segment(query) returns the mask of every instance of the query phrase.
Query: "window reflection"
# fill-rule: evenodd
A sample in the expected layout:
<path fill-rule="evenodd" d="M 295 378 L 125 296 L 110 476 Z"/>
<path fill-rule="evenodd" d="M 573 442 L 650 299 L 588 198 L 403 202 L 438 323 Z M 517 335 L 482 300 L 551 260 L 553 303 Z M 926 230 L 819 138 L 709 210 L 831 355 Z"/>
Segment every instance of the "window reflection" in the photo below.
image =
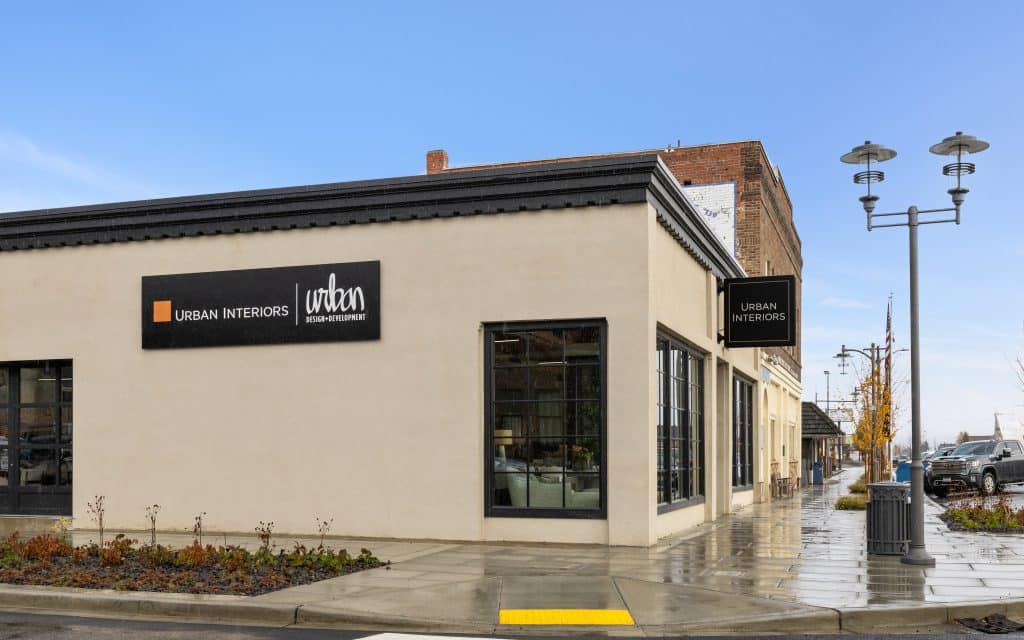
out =
<path fill-rule="evenodd" d="M 491 505 L 524 508 L 567 509 L 600 509 L 602 397 L 601 327 L 596 325 L 553 329 L 489 332 L 487 337 L 493 365 L 490 393 L 493 451 L 493 492 L 490 497 Z"/>
<path fill-rule="evenodd" d="M 20 369 L 20 402 L 25 403 L 43 403 L 56 401 L 57 374 L 55 365 L 44 367 L 24 367 Z"/>

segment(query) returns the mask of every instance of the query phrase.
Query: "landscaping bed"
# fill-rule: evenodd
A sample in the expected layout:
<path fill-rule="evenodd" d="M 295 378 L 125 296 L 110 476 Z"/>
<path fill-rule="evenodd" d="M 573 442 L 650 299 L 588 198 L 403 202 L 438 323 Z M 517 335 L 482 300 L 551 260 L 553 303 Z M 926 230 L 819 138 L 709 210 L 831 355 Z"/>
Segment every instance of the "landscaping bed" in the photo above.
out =
<path fill-rule="evenodd" d="M 993 501 L 980 496 L 961 499 L 951 503 L 939 517 L 946 523 L 950 530 L 959 531 L 984 532 L 1012 534 L 1024 534 L 1024 508 L 1014 509 L 1008 498 L 1004 495 Z"/>
<path fill-rule="evenodd" d="M 155 545 L 138 546 L 136 541 L 120 536 L 102 546 L 94 544 L 73 547 L 61 537 L 48 534 L 22 540 L 16 532 L 0 544 L 0 579 L 1 583 L 107 589 L 205 594 L 256 595 L 386 565 L 365 548 L 355 557 L 343 549 L 335 551 L 321 546 L 310 550 L 298 544 L 290 551 L 279 550 L 275 554 L 267 545 L 254 552 L 237 547 L 203 545 L 196 541 L 192 545 L 179 549 Z"/>

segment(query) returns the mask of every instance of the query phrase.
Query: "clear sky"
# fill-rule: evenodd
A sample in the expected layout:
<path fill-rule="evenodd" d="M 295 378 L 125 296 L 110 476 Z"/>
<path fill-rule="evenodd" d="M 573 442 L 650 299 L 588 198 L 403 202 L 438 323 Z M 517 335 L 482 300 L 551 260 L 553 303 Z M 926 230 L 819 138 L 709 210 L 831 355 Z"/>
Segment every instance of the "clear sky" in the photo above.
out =
<path fill-rule="evenodd" d="M 595 153 L 757 138 L 781 169 L 792 199 L 804 253 L 804 397 L 825 396 L 824 369 L 833 370 L 831 397 L 849 392 L 854 375 L 839 375 L 833 356 L 843 343 L 860 348 L 884 340 L 885 300 L 893 293 L 897 347 L 909 346 L 906 230 L 866 231 L 851 168 L 837 157 L 868 138 L 900 151 L 886 166 L 879 210 L 947 206 L 949 185 L 927 147 L 959 129 L 991 141 L 992 149 L 978 156 L 961 226 L 935 225 L 921 229 L 923 421 L 929 438 L 951 439 L 960 430 L 990 433 L 996 411 L 1006 425 L 1024 418 L 1024 393 L 1015 384 L 1010 360 L 1024 348 L 1024 218 L 1015 193 L 1023 178 L 1024 2 L 913 3 L 745 2 L 288 3 L 13 3 L 5 7 L 0 30 L 0 211 L 423 173 L 425 150 L 444 147 L 455 164 Z M 896 377 L 908 378 L 909 357 L 899 354 Z M 898 424 L 910 424 L 906 407 Z M 896 440 L 910 440 L 907 426 Z"/>

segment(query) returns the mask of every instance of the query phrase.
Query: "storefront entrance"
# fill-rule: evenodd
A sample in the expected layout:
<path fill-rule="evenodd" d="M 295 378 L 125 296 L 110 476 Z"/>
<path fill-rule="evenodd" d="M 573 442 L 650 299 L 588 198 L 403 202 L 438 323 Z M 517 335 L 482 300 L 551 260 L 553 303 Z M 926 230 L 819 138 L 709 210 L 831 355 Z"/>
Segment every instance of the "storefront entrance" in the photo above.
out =
<path fill-rule="evenodd" d="M 0 514 L 39 515 L 71 515 L 72 483 L 72 365 L 69 360 L 0 364 Z"/>

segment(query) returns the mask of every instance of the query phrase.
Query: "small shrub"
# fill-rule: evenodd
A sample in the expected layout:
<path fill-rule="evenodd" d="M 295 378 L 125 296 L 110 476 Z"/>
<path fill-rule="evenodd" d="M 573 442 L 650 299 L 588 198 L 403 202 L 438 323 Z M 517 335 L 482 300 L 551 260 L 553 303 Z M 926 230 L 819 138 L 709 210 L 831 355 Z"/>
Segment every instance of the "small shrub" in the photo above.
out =
<path fill-rule="evenodd" d="M 101 548 L 104 543 L 104 521 L 105 509 L 104 504 L 105 496 L 101 495 L 96 495 L 93 502 L 87 503 L 87 511 L 93 521 L 97 526 L 99 538 L 99 544 Z"/>
<path fill-rule="evenodd" d="M 156 523 L 157 515 L 161 508 L 159 504 L 154 504 L 146 507 L 146 512 L 147 518 L 150 522 L 150 531 L 151 535 L 150 544 L 152 546 L 156 546 Z"/>
<path fill-rule="evenodd" d="M 835 505 L 836 510 L 865 510 L 867 503 L 867 496 L 863 494 L 850 494 L 852 495 L 843 496 L 838 499 Z"/>
<path fill-rule="evenodd" d="M 255 527 L 255 531 L 261 543 L 261 550 L 265 550 L 269 552 L 271 548 L 271 541 L 274 524 L 273 521 L 266 522 L 260 521 L 258 526 Z"/>
<path fill-rule="evenodd" d="M 206 512 L 200 512 L 195 518 L 192 530 L 195 544 L 202 546 L 203 530 L 203 518 L 206 514 Z"/>
<path fill-rule="evenodd" d="M 38 560 L 44 562 L 49 562 L 55 555 L 60 556 L 66 555 L 72 548 L 62 539 L 50 534 L 45 534 L 28 539 L 21 547 L 21 554 L 27 559 Z"/>
<path fill-rule="evenodd" d="M 1024 529 L 1024 507 L 1014 509 L 1008 497 L 1004 494 L 993 501 L 982 496 L 964 497 L 957 500 L 951 504 L 943 515 L 947 521 L 951 521 L 967 529 L 976 530 L 994 530 L 999 531 Z"/>
<path fill-rule="evenodd" d="M 333 523 L 333 518 L 321 520 L 318 516 L 314 516 L 320 536 L 319 548 L 323 550 L 324 546 L 325 538 L 329 533 Z"/>
<path fill-rule="evenodd" d="M 851 494 L 866 494 L 867 490 L 866 475 L 862 474 L 857 480 L 849 486 L 849 490 Z"/>
<path fill-rule="evenodd" d="M 132 551 L 132 544 L 137 541 L 129 539 L 123 534 L 118 534 L 115 539 L 102 548 L 99 553 L 100 563 L 105 566 L 118 566 L 124 563 L 125 557 Z"/>

